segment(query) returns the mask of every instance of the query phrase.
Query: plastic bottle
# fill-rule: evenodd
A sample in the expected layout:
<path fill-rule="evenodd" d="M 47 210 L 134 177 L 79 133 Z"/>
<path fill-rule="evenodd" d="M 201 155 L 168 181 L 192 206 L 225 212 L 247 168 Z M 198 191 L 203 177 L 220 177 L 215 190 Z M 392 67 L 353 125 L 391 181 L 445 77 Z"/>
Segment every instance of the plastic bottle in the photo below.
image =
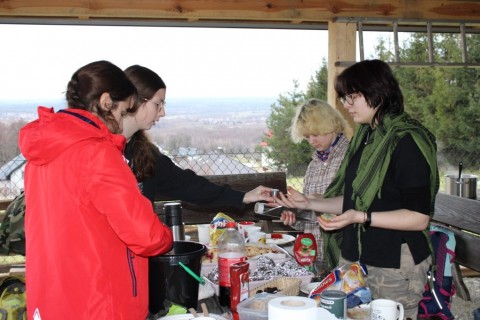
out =
<path fill-rule="evenodd" d="M 315 261 L 313 264 L 314 273 L 317 278 L 322 279 L 329 273 L 325 268 L 324 256 L 323 249 L 323 237 L 322 232 L 318 224 L 313 222 L 305 222 L 304 229 L 304 233 L 310 233 L 314 236 L 316 243 L 317 249 L 317 253 Z"/>
<path fill-rule="evenodd" d="M 231 287 L 230 272 L 230 268 L 232 264 L 246 261 L 246 254 L 244 238 L 236 228 L 236 222 L 227 222 L 226 229 L 218 240 L 218 262 L 219 284 L 219 301 L 222 306 L 230 307 L 230 291 Z"/>

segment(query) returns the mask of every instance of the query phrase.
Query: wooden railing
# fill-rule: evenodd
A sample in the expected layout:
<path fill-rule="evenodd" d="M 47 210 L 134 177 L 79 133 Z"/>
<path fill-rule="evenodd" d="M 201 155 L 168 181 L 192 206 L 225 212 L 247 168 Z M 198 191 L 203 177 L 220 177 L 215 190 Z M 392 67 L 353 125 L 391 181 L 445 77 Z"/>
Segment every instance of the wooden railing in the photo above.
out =
<path fill-rule="evenodd" d="M 242 209 L 238 209 L 234 207 L 223 207 L 203 205 L 197 205 L 186 202 L 181 202 L 183 218 L 185 224 L 201 224 L 210 223 L 215 216 L 220 212 L 227 214 L 236 221 L 254 221 L 258 222 L 259 218 L 253 212 L 254 203 L 247 205 Z M 260 185 L 278 189 L 285 193 L 287 185 L 285 172 L 270 172 L 266 173 L 240 174 L 218 175 L 203 176 L 212 182 L 222 185 L 227 183 L 234 189 L 241 191 L 249 191 Z M 269 232 L 273 232 L 273 225 L 272 220 L 264 220 L 265 231 Z M 155 202 L 155 211 L 160 214 L 164 203 L 160 199 Z"/>

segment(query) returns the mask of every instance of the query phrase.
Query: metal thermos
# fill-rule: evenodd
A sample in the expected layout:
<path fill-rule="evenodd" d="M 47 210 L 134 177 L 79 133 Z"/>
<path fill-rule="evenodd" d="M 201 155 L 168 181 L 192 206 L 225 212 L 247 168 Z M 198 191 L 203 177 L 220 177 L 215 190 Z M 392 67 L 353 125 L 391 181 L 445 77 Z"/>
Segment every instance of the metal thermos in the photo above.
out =
<path fill-rule="evenodd" d="M 185 236 L 184 225 L 182 217 L 182 208 L 180 203 L 176 202 L 170 202 L 164 204 L 163 210 L 165 218 L 165 224 L 171 228 L 173 236 L 173 240 L 176 241 L 181 240 L 185 240 Z"/>

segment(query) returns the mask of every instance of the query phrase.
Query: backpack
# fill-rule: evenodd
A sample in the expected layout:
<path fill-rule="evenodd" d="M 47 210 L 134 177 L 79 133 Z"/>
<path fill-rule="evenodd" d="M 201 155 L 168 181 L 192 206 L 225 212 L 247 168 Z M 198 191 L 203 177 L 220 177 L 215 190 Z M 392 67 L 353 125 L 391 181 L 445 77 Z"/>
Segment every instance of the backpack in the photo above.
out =
<path fill-rule="evenodd" d="M 19 254 L 25 256 L 25 232 L 24 228 L 25 208 L 25 201 L 24 192 L 22 191 L 9 205 L 5 211 L 4 217 L 0 226 L 0 254 L 4 255 L 15 254 Z"/>
<path fill-rule="evenodd" d="M 26 310 L 26 290 L 24 278 L 21 276 L 8 276 L 0 280 L 0 320 L 26 320 L 27 315 Z"/>
<path fill-rule="evenodd" d="M 452 298 L 455 292 L 455 288 L 453 283 L 452 268 L 452 264 L 455 257 L 455 238 L 453 232 L 443 227 L 431 225 L 430 230 L 430 238 L 432 245 L 434 262 L 431 269 L 428 273 L 428 278 L 422 300 L 419 303 L 418 318 L 427 319 L 434 317 L 438 319 L 446 320 L 455 319 L 450 309 L 451 307 Z M 433 282 L 433 289 L 431 286 Z"/>

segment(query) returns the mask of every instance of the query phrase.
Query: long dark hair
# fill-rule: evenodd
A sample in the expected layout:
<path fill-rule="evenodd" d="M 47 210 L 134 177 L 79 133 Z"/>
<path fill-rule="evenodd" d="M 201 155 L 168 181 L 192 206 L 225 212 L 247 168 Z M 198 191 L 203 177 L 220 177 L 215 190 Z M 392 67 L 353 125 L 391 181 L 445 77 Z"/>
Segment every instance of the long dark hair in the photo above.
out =
<path fill-rule="evenodd" d="M 371 108 L 379 107 L 376 113 L 371 124 L 380 123 L 386 114 L 399 114 L 404 112 L 403 96 L 398 82 L 394 76 L 390 66 L 386 63 L 380 60 L 364 60 L 349 67 L 338 75 L 335 82 L 335 87 L 338 97 L 343 97 L 350 94 L 356 93 L 360 93 L 365 97 L 366 101 Z"/>
<path fill-rule="evenodd" d="M 135 100 L 137 92 L 132 83 L 120 68 L 108 61 L 97 61 L 88 64 L 77 70 L 72 76 L 67 86 L 66 97 L 68 108 L 85 110 L 96 114 L 109 127 L 110 131 L 117 133 L 119 130 L 119 125 L 115 119 L 111 111 L 117 109 L 119 101 L 125 101 L 132 96 Z M 110 110 L 105 110 L 100 107 L 100 98 L 103 93 L 108 93 L 113 102 Z"/>
<path fill-rule="evenodd" d="M 129 143 L 131 143 L 132 157 L 130 160 L 132 165 L 133 171 L 138 181 L 142 181 L 154 175 L 155 171 L 155 158 L 161 153 L 158 149 L 150 140 L 145 130 L 140 130 L 133 134 Z M 124 71 L 129 80 L 133 83 L 137 90 L 138 94 L 137 102 L 131 112 L 136 112 L 139 106 L 147 100 L 150 100 L 157 91 L 161 89 L 166 89 L 166 85 L 159 75 L 147 68 L 139 65 L 134 65 L 129 67 Z"/>

